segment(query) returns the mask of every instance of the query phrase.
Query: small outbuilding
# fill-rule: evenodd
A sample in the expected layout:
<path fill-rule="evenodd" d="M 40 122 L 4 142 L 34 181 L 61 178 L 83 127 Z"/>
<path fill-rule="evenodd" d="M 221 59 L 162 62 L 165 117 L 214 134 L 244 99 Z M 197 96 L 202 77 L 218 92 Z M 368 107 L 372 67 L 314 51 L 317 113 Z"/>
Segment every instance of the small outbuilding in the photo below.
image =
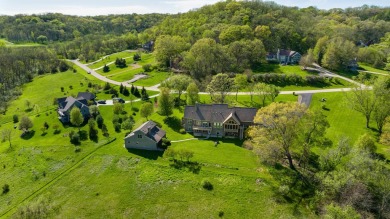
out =
<path fill-rule="evenodd" d="M 161 150 L 162 140 L 162 139 L 166 137 L 166 132 L 160 128 L 159 128 L 155 122 L 151 121 L 147 121 L 124 138 L 125 143 L 125 147 L 129 149 L 155 150 Z"/>

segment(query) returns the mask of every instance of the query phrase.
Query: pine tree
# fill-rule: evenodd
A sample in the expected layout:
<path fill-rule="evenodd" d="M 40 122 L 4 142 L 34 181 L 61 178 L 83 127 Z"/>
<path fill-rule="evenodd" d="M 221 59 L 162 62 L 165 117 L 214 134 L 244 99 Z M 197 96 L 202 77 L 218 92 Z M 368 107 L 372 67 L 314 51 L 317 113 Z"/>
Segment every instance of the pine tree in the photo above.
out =
<path fill-rule="evenodd" d="M 135 88 L 133 84 L 132 83 L 131 90 L 131 94 L 134 94 L 135 90 Z"/>
<path fill-rule="evenodd" d="M 123 93 L 124 88 L 123 84 L 120 84 L 120 87 L 119 91 L 122 95 Z"/>

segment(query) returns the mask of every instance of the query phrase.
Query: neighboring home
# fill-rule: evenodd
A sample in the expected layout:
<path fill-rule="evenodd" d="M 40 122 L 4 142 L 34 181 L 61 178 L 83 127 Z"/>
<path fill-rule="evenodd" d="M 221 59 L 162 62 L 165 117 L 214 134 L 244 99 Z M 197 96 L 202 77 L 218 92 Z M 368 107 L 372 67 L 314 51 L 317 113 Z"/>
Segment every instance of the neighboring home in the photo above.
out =
<path fill-rule="evenodd" d="M 237 107 L 229 108 L 227 104 L 197 104 L 194 106 L 186 106 L 184 112 L 184 116 L 182 122 L 182 124 L 186 132 L 191 132 L 195 136 L 218 137 L 225 137 L 238 138 L 243 139 L 245 130 L 247 128 L 251 125 L 253 125 L 253 121 L 255 116 L 257 112 L 257 108 L 247 108 Z"/>
<path fill-rule="evenodd" d="M 301 54 L 295 51 L 288 50 L 284 50 L 278 49 L 277 53 L 268 53 L 265 60 L 270 61 L 278 62 L 282 64 L 298 64 L 301 58 Z"/>
<path fill-rule="evenodd" d="M 131 148 L 135 149 L 152 150 L 162 150 L 159 148 L 162 144 L 162 139 L 166 137 L 166 132 L 157 126 L 155 122 L 151 121 L 147 121 L 135 130 L 125 137 L 125 147 L 129 149 Z"/>
<path fill-rule="evenodd" d="M 357 58 L 355 58 L 351 60 L 348 65 L 347 68 L 348 69 L 352 71 L 357 71 L 359 67 L 357 60 Z"/>
<path fill-rule="evenodd" d="M 144 44 L 142 46 L 143 49 L 150 52 L 153 51 L 154 47 L 154 41 L 150 41 L 148 42 L 147 42 Z"/>
<path fill-rule="evenodd" d="M 89 108 L 88 106 L 91 101 L 94 103 L 95 97 L 95 95 L 91 93 L 87 92 L 79 92 L 77 98 L 71 97 L 72 96 L 57 99 L 58 106 L 58 110 L 57 110 L 59 117 L 60 121 L 63 123 L 69 123 L 70 121 L 70 111 L 71 111 L 73 107 L 75 107 L 79 108 L 81 113 L 86 121 L 90 116 Z"/>

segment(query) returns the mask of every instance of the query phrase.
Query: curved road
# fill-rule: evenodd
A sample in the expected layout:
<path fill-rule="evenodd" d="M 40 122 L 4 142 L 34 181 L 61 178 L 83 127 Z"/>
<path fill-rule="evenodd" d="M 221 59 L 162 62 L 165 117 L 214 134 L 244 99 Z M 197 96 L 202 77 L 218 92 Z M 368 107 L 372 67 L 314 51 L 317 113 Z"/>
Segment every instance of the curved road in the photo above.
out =
<path fill-rule="evenodd" d="M 122 84 L 122 85 L 127 87 L 131 87 L 131 85 L 125 82 L 120 82 L 112 80 L 106 77 L 101 75 L 94 70 L 90 68 L 85 64 L 82 63 L 77 60 L 68 60 L 82 68 L 84 70 L 88 72 L 99 80 L 113 84 L 118 85 Z M 294 94 L 292 93 L 298 94 L 317 93 L 338 92 L 350 91 L 352 89 L 350 88 L 334 88 L 336 89 L 332 89 L 310 90 L 288 91 L 281 91 L 280 94 Z M 325 69 L 318 65 L 315 65 L 319 70 L 333 76 L 334 77 L 338 77 L 350 82 L 359 86 L 366 86 L 350 79 L 331 72 Z M 146 90 L 156 91 L 160 91 L 159 90 L 158 88 L 160 84 L 159 84 L 149 87 L 145 87 Z M 249 95 L 252 93 L 248 92 L 238 92 L 238 95 Z M 209 93 L 205 92 L 199 92 L 199 94 L 206 95 L 210 94 Z M 228 95 L 234 95 L 237 93 L 235 92 L 229 92 Z M 142 89 L 142 87 L 138 86 L 136 86 L 140 89 Z"/>

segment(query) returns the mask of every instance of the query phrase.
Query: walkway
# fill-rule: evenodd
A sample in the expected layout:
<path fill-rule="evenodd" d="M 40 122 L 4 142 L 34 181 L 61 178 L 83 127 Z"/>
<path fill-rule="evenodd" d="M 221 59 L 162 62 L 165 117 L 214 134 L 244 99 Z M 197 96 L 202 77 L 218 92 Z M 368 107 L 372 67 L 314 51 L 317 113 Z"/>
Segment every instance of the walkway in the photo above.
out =
<path fill-rule="evenodd" d="M 172 143 L 182 142 L 194 140 L 198 140 L 198 138 L 191 138 L 189 139 L 180 140 L 172 141 L 170 142 Z"/>

